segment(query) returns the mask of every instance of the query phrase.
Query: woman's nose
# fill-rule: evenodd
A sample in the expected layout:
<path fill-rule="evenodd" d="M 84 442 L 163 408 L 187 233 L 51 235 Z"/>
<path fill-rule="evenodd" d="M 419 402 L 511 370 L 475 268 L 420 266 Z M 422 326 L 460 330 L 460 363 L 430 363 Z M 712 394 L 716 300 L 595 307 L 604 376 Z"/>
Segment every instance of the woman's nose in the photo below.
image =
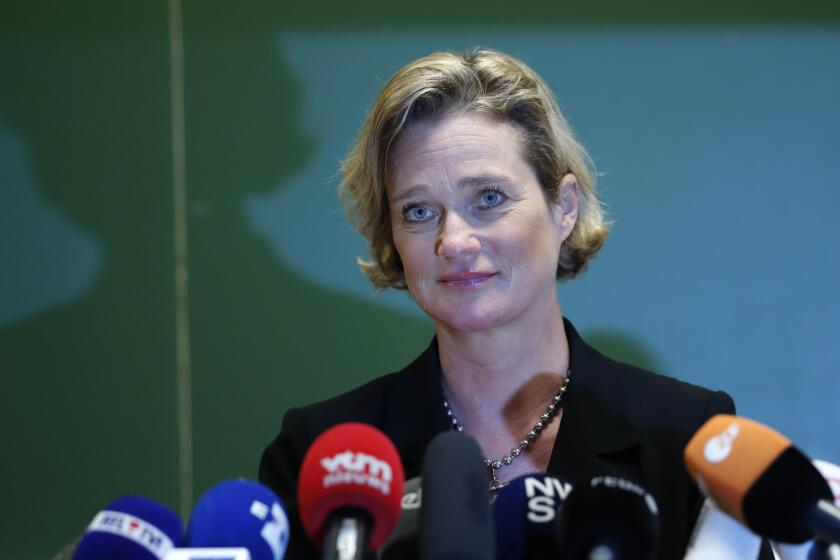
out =
<path fill-rule="evenodd" d="M 445 258 L 456 258 L 465 255 L 477 253 L 480 249 L 480 242 L 476 235 L 473 227 L 459 216 L 454 213 L 448 213 L 441 222 L 439 234 L 436 241 L 435 254 Z"/>

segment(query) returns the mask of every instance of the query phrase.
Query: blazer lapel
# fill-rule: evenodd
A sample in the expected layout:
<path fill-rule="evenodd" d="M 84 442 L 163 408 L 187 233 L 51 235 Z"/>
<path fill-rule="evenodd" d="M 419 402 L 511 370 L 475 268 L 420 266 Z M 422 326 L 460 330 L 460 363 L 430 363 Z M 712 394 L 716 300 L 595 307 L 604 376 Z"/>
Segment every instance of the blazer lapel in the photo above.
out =
<path fill-rule="evenodd" d="M 641 439 L 638 432 L 621 411 L 620 403 L 630 397 L 623 393 L 619 369 L 615 363 L 606 359 L 583 341 L 570 322 L 565 321 L 570 353 L 570 364 L 571 376 L 558 433 L 547 470 L 565 476 L 571 483 L 601 474 L 628 476 L 641 482 L 639 447 Z"/>

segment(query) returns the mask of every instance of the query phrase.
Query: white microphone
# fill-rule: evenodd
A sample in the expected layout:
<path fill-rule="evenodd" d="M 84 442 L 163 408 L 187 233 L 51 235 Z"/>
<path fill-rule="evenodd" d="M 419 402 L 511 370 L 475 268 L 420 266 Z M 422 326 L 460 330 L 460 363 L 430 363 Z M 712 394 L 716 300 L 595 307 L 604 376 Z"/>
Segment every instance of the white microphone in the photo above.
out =
<path fill-rule="evenodd" d="M 801 544 L 791 544 L 774 541 L 772 543 L 775 552 L 781 560 L 818 560 L 823 558 L 828 559 L 840 559 L 840 545 L 818 545 L 816 551 L 814 540 Z M 840 505 L 840 466 L 821 460 L 812 460 L 814 465 L 829 484 L 833 494 L 835 504 Z"/>
<path fill-rule="evenodd" d="M 718 509 L 711 500 L 707 498 L 703 505 L 692 534 L 684 560 L 749 560 L 758 558 L 761 546 L 761 538 L 730 516 Z"/>

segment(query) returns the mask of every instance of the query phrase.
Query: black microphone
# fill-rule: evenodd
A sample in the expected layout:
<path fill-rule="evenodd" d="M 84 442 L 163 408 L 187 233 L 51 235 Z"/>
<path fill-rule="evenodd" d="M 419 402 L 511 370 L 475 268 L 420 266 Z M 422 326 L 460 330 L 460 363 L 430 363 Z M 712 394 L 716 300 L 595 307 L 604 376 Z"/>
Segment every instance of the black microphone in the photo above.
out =
<path fill-rule="evenodd" d="M 576 484 L 563 503 L 558 513 L 555 533 L 561 560 L 648 560 L 654 557 L 659 533 L 658 508 L 652 496 L 636 483 L 620 477 L 608 476 L 599 476 L 587 481 Z"/>
<path fill-rule="evenodd" d="M 840 560 L 840 545 L 832 544 L 817 539 L 801 544 L 795 544 L 779 542 L 773 542 L 772 544 L 779 560 Z M 812 463 L 828 483 L 834 496 L 834 505 L 840 505 L 840 466 L 823 460 L 814 459 Z"/>
<path fill-rule="evenodd" d="M 472 438 L 461 432 L 451 431 L 442 433 L 433 438 L 426 450 L 422 470 L 422 505 L 420 519 L 419 551 L 421 560 L 494 560 L 494 536 L 487 473 L 479 446 Z"/>

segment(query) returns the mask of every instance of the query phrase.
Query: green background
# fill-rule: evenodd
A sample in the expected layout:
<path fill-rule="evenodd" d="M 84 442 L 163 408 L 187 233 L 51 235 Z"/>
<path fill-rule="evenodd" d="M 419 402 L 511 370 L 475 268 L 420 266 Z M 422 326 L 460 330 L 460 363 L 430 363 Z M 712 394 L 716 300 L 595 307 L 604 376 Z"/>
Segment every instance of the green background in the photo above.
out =
<path fill-rule="evenodd" d="M 189 300 L 176 307 L 174 242 L 173 127 L 170 23 L 180 5 L 166 1 L 49 3 L 13 0 L 0 7 L 0 125 L 25 151 L 0 150 L 0 166 L 24 168 L 36 186 L 39 200 L 96 245 L 101 267 L 88 287 L 0 326 L 0 368 L 3 378 L 0 414 L 2 428 L 0 558 L 49 558 L 81 532 L 94 513 L 120 494 L 139 493 L 187 513 L 196 497 L 218 480 L 238 476 L 255 477 L 260 452 L 276 432 L 284 409 L 331 395 L 404 364 L 427 344 L 432 330 L 429 321 L 313 284 L 277 259 L 267 241 L 253 234 L 240 207 L 243 196 L 266 193 L 283 184 L 313 155 L 314 141 L 298 122 L 303 93 L 296 77 L 276 53 L 276 35 L 284 31 L 341 33 L 341 29 L 457 29 L 462 26 L 502 29 L 508 25 L 616 26 L 798 26 L 836 29 L 840 8 L 837 2 L 654 2 L 636 6 L 625 2 L 426 2 L 422 4 L 247 2 L 186 1 L 182 7 L 183 75 L 185 119 Z M 191 474 L 179 475 L 179 415 L 177 345 L 188 341 L 175 330 L 177 311 L 189 318 Z M 4 283 L 0 301 L 10 305 L 34 288 L 16 277 L 21 262 L 1 262 Z M 644 351 L 603 335 L 599 345 L 621 358 L 650 366 Z M 31 258 L 62 259 L 53 255 L 30 243 Z M 24 243 L 5 229 L 2 244 Z M 0 221 L 13 222 L 10 206 L 0 209 Z"/>

